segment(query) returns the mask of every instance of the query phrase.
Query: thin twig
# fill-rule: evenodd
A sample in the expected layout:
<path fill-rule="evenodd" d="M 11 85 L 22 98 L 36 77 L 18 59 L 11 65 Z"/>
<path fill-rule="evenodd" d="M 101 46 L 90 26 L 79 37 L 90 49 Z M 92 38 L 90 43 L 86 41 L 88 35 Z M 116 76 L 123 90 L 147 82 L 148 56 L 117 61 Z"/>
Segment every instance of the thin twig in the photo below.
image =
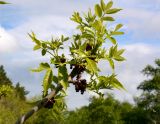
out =
<path fill-rule="evenodd" d="M 25 114 L 23 116 L 19 118 L 15 124 L 24 124 L 24 122 L 36 112 L 46 105 L 48 101 L 54 97 L 62 88 L 61 84 L 60 86 L 59 84 L 56 89 L 51 92 L 51 93 L 41 100 L 38 104 Z"/>

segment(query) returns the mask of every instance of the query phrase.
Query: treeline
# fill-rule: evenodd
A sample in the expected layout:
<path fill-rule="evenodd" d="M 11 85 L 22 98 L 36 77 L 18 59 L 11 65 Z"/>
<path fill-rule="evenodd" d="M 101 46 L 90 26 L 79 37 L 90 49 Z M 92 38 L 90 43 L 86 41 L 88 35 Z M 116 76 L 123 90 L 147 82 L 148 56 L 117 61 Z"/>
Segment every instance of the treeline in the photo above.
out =
<path fill-rule="evenodd" d="M 74 111 L 67 111 L 67 110 L 62 113 L 57 112 L 55 109 L 45 109 L 45 108 L 41 110 L 26 121 L 26 124 L 160 124 L 160 61 L 158 58 L 155 62 L 156 66 L 149 65 L 144 68 L 142 72 L 144 75 L 148 76 L 147 80 L 141 82 L 137 89 L 143 91 L 141 95 L 135 99 L 135 106 L 127 102 L 121 102 L 115 99 L 112 95 L 108 95 L 103 98 L 97 98 L 93 97 L 90 101 L 90 104 Z M 7 76 L 3 66 L 0 66 L 0 96 L 1 94 L 0 101 L 0 124 L 14 124 L 16 120 L 19 116 L 23 114 L 36 104 L 30 100 L 26 100 L 26 96 L 27 92 L 24 87 L 20 86 L 20 83 L 18 83 L 14 86 L 10 79 Z M 32 101 L 36 100 L 34 97 Z"/>
<path fill-rule="evenodd" d="M 122 102 L 122 103 L 117 100 L 115 100 L 113 96 L 109 95 L 104 99 L 96 98 L 92 98 L 90 105 L 82 108 L 75 111 L 70 112 L 68 117 L 67 120 L 67 124 L 118 124 L 160 124 L 160 59 L 158 59 L 154 61 L 156 65 L 155 67 L 150 65 L 146 66 L 142 71 L 142 73 L 148 77 L 147 79 L 140 83 L 140 84 L 137 88 L 138 90 L 142 90 L 143 91 L 140 97 L 137 97 L 135 100 L 136 105 L 132 105 L 126 102 Z"/>

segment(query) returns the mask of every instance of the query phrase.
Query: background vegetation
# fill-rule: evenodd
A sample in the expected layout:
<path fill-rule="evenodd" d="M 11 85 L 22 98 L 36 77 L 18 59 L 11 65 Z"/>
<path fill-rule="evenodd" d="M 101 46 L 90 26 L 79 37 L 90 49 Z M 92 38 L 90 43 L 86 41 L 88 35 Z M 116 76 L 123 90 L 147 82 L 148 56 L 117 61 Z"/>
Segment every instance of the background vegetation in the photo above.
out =
<path fill-rule="evenodd" d="M 138 90 L 142 90 L 142 94 L 135 99 L 135 106 L 127 102 L 121 102 L 115 99 L 111 94 L 107 94 L 104 98 L 100 98 L 92 97 L 90 100 L 90 104 L 74 111 L 67 110 L 60 112 L 55 106 L 51 109 L 42 109 L 26 122 L 26 124 L 82 124 L 80 123 L 87 124 L 144 124 L 160 124 L 160 117 L 159 119 L 160 111 L 160 59 L 155 60 L 156 67 L 150 65 L 146 66 L 141 72 L 148 77 L 147 79 L 140 83 L 140 84 L 137 88 Z M 26 96 L 28 93 L 23 86 L 22 86 L 18 82 L 15 86 L 9 78 L 6 73 L 3 66 L 0 66 L 0 114 L 0 124 L 11 124 L 15 122 L 18 117 L 24 113 L 29 109 L 36 104 L 35 100 L 37 99 L 33 98 L 27 101 Z M 102 17 L 101 11 L 99 11 L 99 6 L 96 6 L 96 12 L 97 16 Z M 111 21 L 114 19 L 110 18 L 102 18 L 105 20 L 109 19 Z M 6 3 L 0 0 L 0 4 L 6 4 Z M 42 54 L 46 53 L 43 49 Z M 73 18 L 72 19 L 74 21 L 78 21 Z M 35 38 L 32 33 L 32 38 Z M 77 12 L 74 16 L 76 17 Z M 113 39 L 110 41 L 114 42 Z M 118 11 L 120 10 L 115 10 Z"/>
<path fill-rule="evenodd" d="M 51 109 L 45 109 L 45 108 L 41 110 L 28 120 L 27 120 L 26 124 L 82 124 L 80 123 L 87 124 L 143 124 L 160 124 L 159 114 L 160 116 L 160 58 L 155 61 L 156 66 L 147 65 L 143 70 L 142 73 L 149 77 L 140 84 L 137 89 L 142 90 L 142 94 L 135 99 L 135 106 L 127 102 L 121 102 L 115 99 L 113 95 L 107 94 L 104 98 L 100 98 L 92 97 L 90 100 L 90 104 L 79 109 L 72 111 L 67 110 L 62 113 L 58 113 L 59 116 L 56 116 L 58 118 L 55 118 L 55 114 L 57 112 L 54 107 Z M 8 78 L 4 69 L 3 66 L 0 66 L 0 82 L 1 87 L 4 86 L 9 86 L 11 90 L 6 94 L 1 95 L 0 102 L 0 124 L 11 124 L 15 122 L 17 118 L 32 107 L 35 103 L 36 97 L 26 101 L 26 94 L 28 93 L 18 82 L 14 87 L 12 81 Z"/>

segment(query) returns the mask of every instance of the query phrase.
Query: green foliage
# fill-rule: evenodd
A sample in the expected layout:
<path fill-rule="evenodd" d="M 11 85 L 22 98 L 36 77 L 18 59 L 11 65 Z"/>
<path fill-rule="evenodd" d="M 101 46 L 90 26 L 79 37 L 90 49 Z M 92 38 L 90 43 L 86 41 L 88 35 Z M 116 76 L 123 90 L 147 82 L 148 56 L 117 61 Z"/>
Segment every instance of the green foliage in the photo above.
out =
<path fill-rule="evenodd" d="M 77 27 L 78 33 L 74 34 L 70 37 L 66 37 L 62 35 L 58 38 L 53 38 L 49 41 L 39 40 L 33 32 L 29 35 L 35 44 L 33 50 L 40 50 L 42 56 L 49 54 L 50 56 L 50 62 L 46 63 L 47 62 L 41 63 L 37 69 L 32 69 L 32 71 L 37 72 L 46 71 L 43 81 L 43 96 L 46 96 L 48 94 L 48 90 L 52 90 L 56 88 L 56 86 L 60 84 L 63 87 L 59 94 L 54 97 L 62 100 L 66 95 L 66 91 L 69 87 L 69 83 L 72 83 L 75 87 L 76 92 L 81 92 L 82 95 L 86 89 L 94 92 L 102 96 L 103 96 L 101 89 L 111 89 L 115 88 L 120 89 L 124 89 L 124 88 L 120 81 L 116 78 L 116 74 L 114 72 L 115 65 L 114 62 L 117 61 L 122 61 L 126 60 L 122 56 L 124 49 L 118 49 L 118 45 L 116 39 L 113 37 L 116 35 L 122 35 L 124 32 L 119 31 L 123 24 L 118 24 L 112 29 L 108 29 L 108 23 L 116 20 L 110 15 L 116 13 L 122 9 L 113 8 L 113 2 L 111 1 L 106 4 L 103 0 L 101 0 L 100 4 L 96 4 L 94 8 L 94 12 L 91 11 L 91 9 L 83 16 L 80 15 L 79 12 L 74 12 L 70 19 L 76 23 L 77 23 Z M 99 72 L 101 71 L 98 67 L 98 63 L 102 60 L 108 61 L 113 71 L 113 73 L 109 75 L 100 75 Z M 66 107 L 56 101 L 54 107 L 53 107 L 55 115 L 58 115 L 59 111 L 64 109 L 60 109 Z M 87 83 L 86 79 L 82 79 L 82 73 L 88 73 L 90 79 Z M 64 49 L 66 42 L 70 44 L 69 48 L 69 52 L 67 55 Z M 106 42 L 111 42 L 112 47 L 108 48 L 103 47 Z M 60 106 L 56 107 L 56 104 L 60 104 Z M 108 121 L 113 118 L 108 117 Z"/>
<path fill-rule="evenodd" d="M 13 90 L 10 86 L 6 85 L 2 85 L 1 87 L 0 85 L 0 100 L 2 96 L 6 96 L 12 93 L 13 91 Z"/>
<path fill-rule="evenodd" d="M 13 84 L 9 78 L 8 78 L 6 73 L 3 67 L 4 66 L 0 66 L 0 97 L 3 97 L 1 96 L 6 97 L 7 95 L 14 94 L 16 98 L 17 97 L 18 97 L 22 100 L 25 100 L 25 95 L 29 94 L 28 93 L 22 85 L 21 87 L 19 83 L 16 84 L 16 86 L 11 85 Z"/>
<path fill-rule="evenodd" d="M 13 124 L 15 123 L 17 118 L 25 112 L 27 112 L 25 111 L 31 107 L 31 106 L 25 103 L 25 101 L 20 99 L 14 96 L 16 95 L 13 93 L 12 94 L 8 94 L 7 97 L 4 97 L 0 99 L 0 109 L 1 107 L 0 111 L 1 115 L 0 113 L 0 124 Z M 29 121 L 25 124 L 29 124 L 30 123 L 30 119 Z"/>
<path fill-rule="evenodd" d="M 143 91 L 142 95 L 138 98 L 137 99 L 137 103 L 139 108 L 141 108 L 146 111 L 145 112 L 149 113 L 149 115 L 151 118 L 153 122 L 158 123 L 160 122 L 159 116 L 160 114 L 160 59 L 156 59 L 158 60 L 155 60 L 156 67 L 154 67 L 150 65 L 146 66 L 143 70 L 143 74 L 149 76 L 147 77 L 151 77 L 149 79 L 145 80 L 142 82 L 141 83 L 138 87 L 138 89 L 144 90 Z"/>
<path fill-rule="evenodd" d="M 65 90 L 69 87 L 69 83 L 73 83 L 78 92 L 80 90 L 82 95 L 86 88 L 96 93 L 101 94 L 99 90 L 102 89 L 111 89 L 113 88 L 124 89 L 121 83 L 116 79 L 116 75 L 114 73 L 109 76 L 102 75 L 108 80 L 104 81 L 97 81 L 103 76 L 99 75 L 100 70 L 97 65 L 98 65 L 99 61 L 103 60 L 107 60 L 114 71 L 114 67 L 115 69 L 114 61 L 123 61 L 125 60 L 122 56 L 124 49 L 118 50 L 118 45 L 114 35 L 120 35 L 124 33 L 118 30 L 122 27 L 122 24 L 117 24 L 113 30 L 107 28 L 106 25 L 110 22 L 115 20 L 114 18 L 108 15 L 116 13 L 122 9 L 112 8 L 114 3 L 110 0 L 107 4 L 102 0 L 100 0 L 100 4 L 96 4 L 94 8 L 94 13 L 90 10 L 82 17 L 78 12 L 74 12 L 70 19 L 78 24 L 77 27 L 79 33 L 75 34 L 71 37 L 66 37 L 62 35 L 60 38 L 53 38 L 49 41 L 39 40 L 33 32 L 29 35 L 35 44 L 33 50 L 41 50 L 42 57 L 43 56 L 50 53 L 50 63 L 41 63 L 37 69 L 33 69 L 32 71 L 38 72 L 46 70 L 46 74 L 44 77 L 43 85 L 44 95 L 45 96 L 50 88 L 53 89 L 57 84 L 61 84 Z M 69 47 L 70 52 L 68 56 L 64 53 L 59 52 L 64 48 L 64 43 L 68 41 L 72 44 Z M 90 76 L 90 81 L 83 84 L 77 83 L 85 80 L 81 78 L 81 73 L 87 72 Z M 107 42 L 108 39 L 113 45 L 107 49 L 102 46 Z M 52 64 L 57 68 L 53 71 L 58 71 L 57 75 L 52 72 L 53 67 Z M 71 70 L 68 70 L 67 66 L 70 66 Z M 76 77 L 76 80 L 73 79 Z"/>
<path fill-rule="evenodd" d="M 38 99 L 33 98 L 31 103 L 30 99 L 29 101 L 27 101 L 22 99 L 18 97 L 17 96 L 16 98 L 14 93 L 10 94 L 9 93 L 8 97 L 4 97 L 0 99 L 0 124 L 15 124 L 16 121 L 18 117 L 19 117 L 26 112 L 35 105 L 33 102 L 34 101 Z M 28 121 L 24 123 L 27 124 L 54 124 L 59 124 L 64 121 L 60 120 L 60 118 L 62 118 L 63 117 L 62 112 L 57 114 L 59 115 L 58 117 L 59 121 L 58 119 L 57 121 L 53 115 L 55 114 L 55 110 L 53 109 L 47 109 L 43 108 L 31 118 L 27 120 Z"/>
<path fill-rule="evenodd" d="M 131 111 L 124 113 L 123 117 L 124 123 L 125 124 L 153 124 L 153 122 L 148 112 L 143 110 L 144 109 L 136 107 L 131 110 Z"/>
<path fill-rule="evenodd" d="M 123 116 L 132 110 L 132 105 L 128 103 L 124 102 L 125 103 L 121 103 L 113 98 L 113 96 L 109 95 L 105 99 L 99 98 L 95 98 L 94 96 L 91 100 L 91 103 L 87 106 L 81 108 L 75 111 L 71 111 L 69 114 L 68 118 L 67 118 L 65 123 L 68 124 L 82 124 L 80 123 L 87 124 L 120 124 L 124 124 Z"/>
<path fill-rule="evenodd" d="M 0 66 L 0 86 L 3 85 L 5 85 L 12 86 L 12 82 L 11 81 L 7 76 L 3 66 Z"/>
<path fill-rule="evenodd" d="M 20 83 L 17 83 L 14 89 L 15 91 L 15 95 L 16 97 L 22 99 L 20 100 L 25 100 L 26 98 L 26 96 L 29 92 L 25 90 L 25 87 L 21 86 L 20 87 Z"/>

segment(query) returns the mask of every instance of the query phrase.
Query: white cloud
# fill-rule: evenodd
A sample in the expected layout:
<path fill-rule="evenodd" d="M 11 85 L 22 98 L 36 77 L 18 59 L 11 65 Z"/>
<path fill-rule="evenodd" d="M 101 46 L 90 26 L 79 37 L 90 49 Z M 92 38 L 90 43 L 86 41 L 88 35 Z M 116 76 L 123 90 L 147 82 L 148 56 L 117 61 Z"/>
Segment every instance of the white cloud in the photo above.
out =
<path fill-rule="evenodd" d="M 69 20 L 69 18 L 74 10 L 77 10 L 81 12 L 87 10 L 89 6 L 95 2 L 98 2 L 98 0 L 86 1 L 77 1 L 71 0 L 70 2 L 65 0 L 60 1 L 56 0 L 55 1 L 51 0 L 25 0 L 21 1 L 17 0 L 10 0 L 13 6 L 16 6 L 22 10 L 23 15 L 27 16 L 27 20 L 12 29 L 6 31 L 6 30 L 0 27 L 0 35 L 3 35 L 1 40 L 0 36 L 0 52 L 7 52 L 11 50 L 16 50 L 17 43 L 21 49 L 16 53 L 11 54 L 13 57 L 2 58 L 0 59 L 5 59 L 3 64 L 5 64 L 8 68 L 11 78 L 17 81 L 22 81 L 27 89 L 31 91 L 33 95 L 36 91 L 36 94 L 41 92 L 40 84 L 41 80 L 39 75 L 35 77 L 29 74 L 29 68 L 38 63 L 43 59 L 36 53 L 31 52 L 33 45 L 30 38 L 26 34 L 32 31 L 31 30 L 35 32 L 40 39 L 50 39 L 51 35 L 56 36 L 62 34 L 70 35 L 74 31 L 75 24 Z M 144 76 L 139 72 L 148 64 L 153 64 L 154 59 L 160 55 L 160 50 L 156 46 L 147 45 L 143 43 L 137 44 L 133 44 L 121 46 L 121 47 L 126 48 L 125 56 L 127 61 L 121 64 L 116 64 L 116 71 L 118 75 L 119 80 L 124 83 L 124 85 L 128 92 L 115 90 L 116 97 L 122 100 L 128 100 L 133 102 L 132 96 L 137 94 L 136 88 L 139 83 L 144 80 Z M 160 31 L 160 19 L 159 12 L 156 13 L 153 11 L 148 10 L 144 7 L 137 7 L 138 3 L 142 3 L 138 0 L 131 1 L 125 0 L 119 0 L 117 6 L 122 5 L 123 11 L 118 14 L 118 18 L 123 20 L 120 22 L 126 22 L 127 29 L 124 29 L 128 32 L 130 32 L 135 35 L 132 37 L 135 41 L 140 39 L 144 43 L 147 38 L 153 39 L 160 39 L 160 35 L 158 34 Z M 69 95 L 70 95 L 67 99 L 70 108 L 81 106 L 87 104 L 88 94 L 81 96 L 73 94 L 74 90 L 70 90 Z M 148 4 L 151 2 L 148 0 L 143 0 L 144 5 L 151 7 L 152 6 L 156 6 L 159 0 L 154 1 L 154 4 Z M 101 64 L 103 71 L 103 73 L 108 74 L 109 67 L 104 68 L 108 63 L 106 62 Z M 39 82 L 36 84 L 31 84 L 35 82 Z"/>
<path fill-rule="evenodd" d="M 118 18 L 120 18 L 126 20 L 126 23 L 124 25 L 128 26 L 127 27 L 126 31 L 132 33 L 134 39 L 137 38 L 142 40 L 143 39 L 148 38 L 150 40 L 160 40 L 160 34 L 159 36 L 160 28 L 160 13 L 158 10 L 157 12 L 148 10 L 141 8 L 125 8 L 120 14 L 119 12 Z"/>
<path fill-rule="evenodd" d="M 63 34 L 67 36 L 70 35 L 74 28 L 75 27 L 76 27 L 74 23 L 71 21 L 70 21 L 68 17 L 62 16 L 48 15 L 44 16 L 45 15 L 41 16 L 35 16 L 29 19 L 28 21 L 21 25 L 16 27 L 16 28 L 10 30 L 10 33 L 15 36 L 18 40 L 21 46 L 22 47 L 26 48 L 30 48 L 33 47 L 33 44 L 27 33 L 31 33 L 31 31 L 35 32 L 35 33 L 39 39 L 41 39 L 46 40 L 44 39 L 50 40 L 52 36 L 57 37 L 55 36 L 59 36 Z"/>
<path fill-rule="evenodd" d="M 124 84 L 124 86 L 127 90 L 127 92 L 115 91 L 116 97 L 121 100 L 127 100 L 131 102 L 133 102 L 133 96 L 140 94 L 138 93 L 136 88 L 140 83 L 141 82 L 147 78 L 140 72 L 144 69 L 144 67 L 149 64 L 153 65 L 155 59 L 160 57 L 160 50 L 158 47 L 149 45 L 142 43 L 136 43 L 138 44 L 133 44 L 122 46 L 121 47 L 126 49 L 125 53 L 124 55 L 127 60 L 124 62 L 123 62 L 120 64 L 117 63 L 116 66 L 117 64 L 116 72 L 118 75 L 119 80 Z"/>
<path fill-rule="evenodd" d="M 0 53 L 9 52 L 14 51 L 17 47 L 18 46 L 16 40 L 13 35 L 12 35 L 5 30 L 4 28 L 0 27 Z"/>

